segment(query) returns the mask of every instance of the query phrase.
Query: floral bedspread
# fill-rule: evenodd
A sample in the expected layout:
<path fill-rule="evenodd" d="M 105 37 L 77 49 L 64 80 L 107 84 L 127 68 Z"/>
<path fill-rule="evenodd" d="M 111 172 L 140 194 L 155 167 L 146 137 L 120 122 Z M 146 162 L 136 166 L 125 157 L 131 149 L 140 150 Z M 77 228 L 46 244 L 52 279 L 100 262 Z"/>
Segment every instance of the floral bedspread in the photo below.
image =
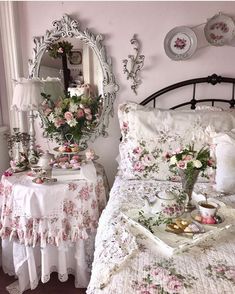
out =
<path fill-rule="evenodd" d="M 157 190 L 168 188 L 173 184 L 169 182 L 130 180 L 125 180 L 120 177 L 117 177 L 111 192 L 109 201 L 100 218 L 96 239 L 95 255 L 92 270 L 92 275 L 87 291 L 88 294 L 125 294 L 129 293 L 134 294 L 174 294 L 178 293 L 229 294 L 235 293 L 235 226 L 222 232 L 216 238 L 212 237 L 200 243 L 196 246 L 183 252 L 170 256 L 164 255 L 159 249 L 155 243 L 148 239 L 142 234 L 134 230 L 122 217 L 120 212 L 134 208 L 141 208 L 144 204 L 143 195 L 149 196 L 154 195 Z M 225 196 L 215 195 L 220 200 L 231 206 L 235 207 L 235 195 Z M 199 191 L 206 188 L 207 184 L 196 184 L 195 188 Z M 179 185 L 177 182 L 172 185 Z"/>
<path fill-rule="evenodd" d="M 32 182 L 32 178 L 25 173 L 21 173 L 10 176 L 3 175 L 0 184 L 0 209 L 1 213 L 0 224 L 0 237 L 3 239 L 15 240 L 25 245 L 34 246 L 39 243 L 42 248 L 49 244 L 58 246 L 62 243 L 68 241 L 75 242 L 80 239 L 87 239 L 90 233 L 96 231 L 99 217 L 106 204 L 107 190 L 107 180 L 102 167 L 96 164 L 97 174 L 97 178 L 93 182 L 82 179 L 78 181 L 62 181 L 49 185 L 40 185 Z"/>

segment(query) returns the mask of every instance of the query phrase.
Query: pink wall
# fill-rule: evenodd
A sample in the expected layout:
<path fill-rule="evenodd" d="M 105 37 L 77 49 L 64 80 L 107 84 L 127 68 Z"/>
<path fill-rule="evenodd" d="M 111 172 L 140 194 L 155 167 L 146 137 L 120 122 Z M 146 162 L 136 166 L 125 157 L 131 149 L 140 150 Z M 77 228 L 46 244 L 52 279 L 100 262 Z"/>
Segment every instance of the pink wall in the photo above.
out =
<path fill-rule="evenodd" d="M 100 155 L 100 162 L 104 165 L 111 184 L 117 168 L 115 158 L 118 153 L 118 145 L 120 135 L 116 112 L 118 104 L 127 100 L 140 101 L 157 90 L 174 82 L 199 76 L 206 76 L 213 73 L 235 77 L 235 50 L 233 46 L 213 47 L 206 44 L 202 29 L 203 25 L 195 29 L 199 39 L 199 46 L 204 48 L 199 48 L 191 59 L 179 62 L 170 60 L 165 53 L 163 45 L 164 39 L 168 31 L 177 26 L 183 25 L 193 27 L 206 22 L 206 20 L 220 11 L 231 16 L 232 11 L 235 11 L 235 2 L 230 1 L 220 2 L 207 1 L 191 2 L 167 2 L 106 2 L 99 1 L 93 2 L 26 2 L 18 2 L 19 8 L 23 60 L 25 76 L 27 74 L 27 60 L 32 56 L 33 36 L 45 35 L 46 29 L 52 29 L 52 20 L 61 19 L 64 12 L 80 20 L 83 30 L 87 27 L 95 33 L 101 33 L 105 37 L 104 44 L 107 49 L 108 55 L 112 57 L 113 67 L 117 82 L 120 87 L 115 104 L 115 115 L 110 121 L 108 138 L 98 138 L 95 142 L 94 146 L 98 155 Z M 146 56 L 142 76 L 143 84 L 138 88 L 138 97 L 131 91 L 129 83 L 123 73 L 122 60 L 133 53 L 130 40 L 135 32 L 142 43 L 142 53 Z"/>

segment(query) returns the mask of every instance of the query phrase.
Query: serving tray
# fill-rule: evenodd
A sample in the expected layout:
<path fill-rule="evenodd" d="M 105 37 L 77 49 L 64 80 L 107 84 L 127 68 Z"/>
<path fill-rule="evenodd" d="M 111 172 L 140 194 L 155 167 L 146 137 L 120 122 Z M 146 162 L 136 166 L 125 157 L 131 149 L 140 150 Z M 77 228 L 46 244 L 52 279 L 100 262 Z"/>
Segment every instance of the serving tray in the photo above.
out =
<path fill-rule="evenodd" d="M 196 245 L 200 242 L 204 240 L 209 237 L 215 237 L 219 235 L 221 231 L 225 230 L 231 227 L 235 222 L 235 209 L 226 206 L 221 208 L 220 208 L 218 213 L 222 216 L 224 220 L 222 223 L 214 225 L 203 225 L 204 233 L 196 234 L 176 234 L 165 231 L 166 225 L 164 224 L 157 226 L 152 227 L 152 232 L 138 221 L 140 209 L 133 209 L 126 212 L 121 212 L 123 216 L 127 221 L 131 225 L 144 234 L 158 245 L 162 251 L 170 255 L 178 253 Z M 182 217 L 190 220 L 194 221 L 189 214 L 182 215 Z M 155 215 L 145 213 L 146 218 L 152 217 L 154 222 Z"/>

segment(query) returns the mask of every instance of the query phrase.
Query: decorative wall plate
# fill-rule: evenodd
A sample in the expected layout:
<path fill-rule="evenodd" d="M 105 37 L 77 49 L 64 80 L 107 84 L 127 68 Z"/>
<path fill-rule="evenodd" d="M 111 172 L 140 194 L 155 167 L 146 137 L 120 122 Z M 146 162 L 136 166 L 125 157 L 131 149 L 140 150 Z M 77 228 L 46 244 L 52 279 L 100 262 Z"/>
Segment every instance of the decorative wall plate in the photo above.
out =
<path fill-rule="evenodd" d="M 232 18 L 226 15 L 221 14 L 217 14 L 208 20 L 204 28 L 204 33 L 206 38 L 208 42 L 209 43 L 214 46 L 222 46 L 224 45 L 229 44 L 233 37 L 234 36 L 235 26 L 234 22 Z"/>
<path fill-rule="evenodd" d="M 197 39 L 196 35 L 193 30 L 187 27 L 183 26 L 179 26 L 174 28 L 170 31 L 167 34 L 164 40 L 164 48 L 167 55 L 167 56 L 173 60 L 184 60 L 190 58 L 195 52 L 197 48 Z"/>

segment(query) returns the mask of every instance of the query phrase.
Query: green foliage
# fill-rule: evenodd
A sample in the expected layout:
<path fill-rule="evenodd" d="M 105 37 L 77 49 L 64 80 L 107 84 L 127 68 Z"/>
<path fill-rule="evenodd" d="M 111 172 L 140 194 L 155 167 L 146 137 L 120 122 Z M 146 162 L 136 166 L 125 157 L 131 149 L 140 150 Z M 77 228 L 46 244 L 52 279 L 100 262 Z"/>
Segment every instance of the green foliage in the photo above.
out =
<path fill-rule="evenodd" d="M 71 56 L 73 46 L 70 42 L 66 41 L 59 41 L 61 42 L 51 44 L 50 47 L 48 47 L 49 56 L 55 59 L 58 58 L 62 57 L 63 54 L 65 54 L 69 56 Z"/>

